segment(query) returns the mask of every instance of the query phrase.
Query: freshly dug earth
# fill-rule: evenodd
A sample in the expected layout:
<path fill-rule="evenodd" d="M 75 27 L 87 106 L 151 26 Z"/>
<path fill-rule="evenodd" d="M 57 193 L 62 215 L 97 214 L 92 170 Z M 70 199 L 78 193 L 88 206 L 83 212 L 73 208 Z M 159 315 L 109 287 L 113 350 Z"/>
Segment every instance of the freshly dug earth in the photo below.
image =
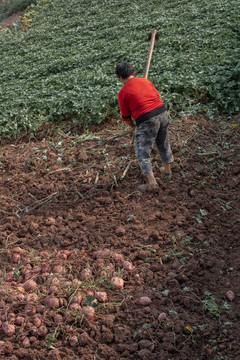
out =
<path fill-rule="evenodd" d="M 20 20 L 23 15 L 25 11 L 20 11 L 16 13 L 15 13 L 12 15 L 1 21 L 0 22 L 0 27 L 3 29 L 0 29 L 0 32 L 3 32 L 5 28 L 6 29 L 14 24 L 18 21 Z"/>
<path fill-rule="evenodd" d="M 17 286 L 27 282 L 23 270 L 27 263 L 31 272 L 37 266 L 41 269 L 58 264 L 55 257 L 60 256 L 65 275 L 72 287 L 74 279 L 83 280 L 82 287 L 86 295 L 93 295 L 87 305 L 93 307 L 98 304 L 93 318 L 82 318 L 80 309 L 67 321 L 64 307 L 45 309 L 47 336 L 44 331 L 31 337 L 31 346 L 24 340 L 28 329 L 26 321 L 32 323 L 32 314 L 28 312 L 22 325 L 16 324 L 14 316 L 8 317 L 9 324 L 15 324 L 15 333 L 8 336 L 0 329 L 0 359 L 46 359 L 127 360 L 240 359 L 239 335 L 240 293 L 239 273 L 240 267 L 239 222 L 239 125 L 237 116 L 229 122 L 223 119 L 215 122 L 202 115 L 189 119 L 176 119 L 172 121 L 170 137 L 175 159 L 172 178 L 166 177 L 159 172 L 161 161 L 155 149 L 153 153 L 153 166 L 160 190 L 153 192 L 139 192 L 136 186 L 144 181 L 135 158 L 130 133 L 117 120 L 111 120 L 103 127 L 92 129 L 88 136 L 68 133 L 68 126 L 57 129 L 42 126 L 33 138 L 2 144 L 0 151 L 0 182 L 1 186 L 0 203 L 0 311 L 3 324 L 7 311 L 22 316 L 26 302 L 16 301 Z M 35 274 L 33 278 L 37 287 L 35 291 L 40 302 L 49 290 L 44 278 L 57 276 L 50 269 L 48 275 Z M 99 276 L 98 267 L 101 261 L 95 251 L 110 249 L 103 261 L 111 265 L 104 275 Z M 114 289 L 109 280 L 112 276 L 121 276 L 124 281 L 123 289 Z M 97 292 L 106 292 L 108 300 L 104 303 L 97 302 Z M 61 315 L 66 323 L 55 326 L 53 320 L 56 314 Z M 16 247 L 20 247 L 25 255 L 15 257 Z M 236 297 L 231 301 L 226 294 L 230 289 Z M 113 253 L 120 253 L 123 258 L 117 263 Z M 62 250 L 69 250 L 69 258 L 62 258 Z M 133 268 L 127 270 L 124 261 L 129 261 Z M 90 268 L 91 275 L 84 276 Z M 12 271 L 12 278 L 6 275 Z"/>

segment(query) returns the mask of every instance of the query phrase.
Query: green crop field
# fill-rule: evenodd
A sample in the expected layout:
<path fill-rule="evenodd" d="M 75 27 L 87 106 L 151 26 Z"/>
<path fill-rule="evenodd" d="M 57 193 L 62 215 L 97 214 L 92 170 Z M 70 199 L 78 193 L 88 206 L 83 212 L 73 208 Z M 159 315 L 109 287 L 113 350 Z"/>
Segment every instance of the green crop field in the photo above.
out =
<path fill-rule="evenodd" d="M 209 116 L 218 113 L 230 114 L 239 111 L 240 57 L 240 37 L 239 22 L 240 6 L 238 0 L 151 0 L 147 1 L 139 0 L 104 0 L 100 1 L 72 0 L 39 0 L 36 5 L 30 6 L 21 22 L 0 34 L 0 72 L 1 76 L 0 97 L 0 137 L 11 137 L 23 131 L 34 131 L 42 122 L 59 121 L 70 117 L 75 122 L 87 126 L 93 123 L 102 123 L 107 116 L 118 114 L 117 94 L 122 85 L 114 74 L 116 63 L 126 60 L 131 62 L 135 69 L 136 76 L 144 76 L 149 47 L 147 40 L 148 34 L 156 27 L 160 39 L 155 45 L 148 79 L 153 82 L 172 114 L 192 114 L 203 111 Z"/>

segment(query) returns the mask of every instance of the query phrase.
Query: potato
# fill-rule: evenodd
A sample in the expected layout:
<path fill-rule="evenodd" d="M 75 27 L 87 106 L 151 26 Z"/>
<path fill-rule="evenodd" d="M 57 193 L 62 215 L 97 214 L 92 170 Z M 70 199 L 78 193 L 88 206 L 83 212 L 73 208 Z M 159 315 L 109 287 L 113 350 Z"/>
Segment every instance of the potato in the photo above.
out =
<path fill-rule="evenodd" d="M 25 282 L 31 279 L 32 279 L 33 275 L 32 272 L 27 272 L 24 277 Z"/>
<path fill-rule="evenodd" d="M 28 292 L 28 291 L 32 291 L 36 290 L 37 286 L 37 284 L 34 280 L 30 280 L 26 282 L 23 287 L 24 287 L 24 290 Z"/>
<path fill-rule="evenodd" d="M 70 311 L 67 310 L 64 315 L 64 321 L 68 323 L 68 322 L 72 322 L 73 318 L 73 317 Z"/>
<path fill-rule="evenodd" d="M 145 296 L 141 297 L 139 301 L 140 305 L 142 305 L 146 306 L 150 304 L 151 304 L 152 300 L 148 297 Z"/>
<path fill-rule="evenodd" d="M 74 304 L 71 304 L 69 308 L 74 311 L 78 311 L 82 308 L 81 307 L 79 304 L 75 303 L 72 303 Z"/>
<path fill-rule="evenodd" d="M 51 308 L 55 308 L 53 309 L 59 308 L 60 305 L 59 300 L 58 298 L 51 296 L 52 297 L 48 297 L 46 300 L 46 304 Z"/>
<path fill-rule="evenodd" d="M 42 263 L 44 264 L 41 264 L 41 272 L 43 273 L 48 272 L 46 273 L 50 273 L 52 268 L 50 264 L 46 263 Z"/>
<path fill-rule="evenodd" d="M 123 255 L 118 253 L 113 253 L 112 258 L 112 260 L 116 263 L 122 262 L 123 260 Z"/>
<path fill-rule="evenodd" d="M 104 270 L 103 269 L 100 273 L 100 277 L 107 277 L 108 273 Z"/>
<path fill-rule="evenodd" d="M 107 248 L 103 249 L 100 253 L 100 257 L 104 259 L 105 258 L 106 258 L 110 257 L 111 253 L 112 252 L 108 249 Z"/>
<path fill-rule="evenodd" d="M 14 335 L 15 333 L 15 326 L 11 324 L 10 324 L 7 322 L 3 322 L 2 327 L 3 332 L 8 336 L 10 337 Z"/>
<path fill-rule="evenodd" d="M 65 328 L 65 330 L 69 333 L 73 332 L 74 330 L 72 326 L 70 325 L 66 325 Z"/>
<path fill-rule="evenodd" d="M 37 302 L 38 300 L 38 295 L 34 293 L 30 293 L 28 294 L 27 294 L 25 298 L 28 303 L 33 302 Z"/>
<path fill-rule="evenodd" d="M 91 277 L 92 273 L 92 270 L 89 268 L 85 269 L 84 268 L 81 272 L 80 277 L 84 280 L 85 280 Z"/>
<path fill-rule="evenodd" d="M 21 255 L 17 253 L 13 253 L 12 256 L 13 263 L 14 262 L 18 262 L 19 261 L 21 256 L 19 256 Z"/>
<path fill-rule="evenodd" d="M 95 292 L 95 298 L 100 302 L 106 302 L 107 300 L 107 293 L 105 292 Z"/>
<path fill-rule="evenodd" d="M 17 282 L 18 284 L 24 282 L 24 276 L 22 275 L 21 274 L 18 278 Z"/>
<path fill-rule="evenodd" d="M 69 339 L 69 343 L 71 347 L 73 347 L 77 345 L 78 344 L 78 340 L 77 336 L 73 336 Z"/>
<path fill-rule="evenodd" d="M 10 323 L 15 321 L 15 314 L 13 312 L 9 312 L 11 313 L 8 313 L 7 318 L 8 322 L 10 322 Z"/>
<path fill-rule="evenodd" d="M 93 259 L 95 259 L 95 260 L 99 258 L 101 253 L 100 251 L 95 251 L 93 254 Z"/>
<path fill-rule="evenodd" d="M 51 271 L 55 274 L 61 274 L 66 272 L 66 270 L 64 266 L 60 265 L 56 265 L 53 267 L 53 271 Z"/>
<path fill-rule="evenodd" d="M 67 260 L 67 256 L 68 257 L 66 253 L 63 252 L 65 251 L 58 251 L 57 255 L 60 259 L 65 260 Z"/>
<path fill-rule="evenodd" d="M 38 333 L 40 336 L 44 336 L 47 335 L 48 331 L 47 327 L 43 325 L 38 328 Z"/>
<path fill-rule="evenodd" d="M 56 285 L 52 285 L 49 290 L 49 293 L 52 295 L 58 295 L 59 291 L 59 289 Z"/>
<path fill-rule="evenodd" d="M 48 252 L 46 251 L 42 251 L 40 254 L 41 257 L 47 259 L 45 258 L 50 258 L 50 256 Z"/>
<path fill-rule="evenodd" d="M 166 320 L 167 316 L 168 315 L 164 312 L 160 313 L 158 317 L 158 320 L 161 324 L 162 321 Z"/>
<path fill-rule="evenodd" d="M 37 336 L 38 334 L 38 330 L 36 326 L 32 325 L 30 328 L 30 332 L 32 336 Z"/>
<path fill-rule="evenodd" d="M 82 282 L 81 281 L 77 279 L 73 279 L 72 284 L 74 287 L 78 287 L 81 286 Z"/>
<path fill-rule="evenodd" d="M 115 267 L 114 264 L 110 263 L 106 266 L 105 267 L 104 269 L 109 273 L 112 273 L 113 272 Z"/>
<path fill-rule="evenodd" d="M 63 319 L 62 315 L 60 314 L 55 314 L 54 318 L 54 322 L 55 324 L 59 324 L 62 323 Z"/>
<path fill-rule="evenodd" d="M 21 325 L 19 326 L 23 325 L 25 320 L 23 316 L 17 316 L 15 320 L 15 324 L 17 325 Z"/>
<path fill-rule="evenodd" d="M 123 261 L 122 264 L 123 268 L 127 271 L 131 272 L 133 270 L 133 266 L 131 262 L 127 261 Z"/>
<path fill-rule="evenodd" d="M 41 304 L 37 305 L 36 309 L 37 313 L 43 313 L 45 309 L 45 306 Z"/>
<path fill-rule="evenodd" d="M 81 310 L 82 313 L 87 320 L 92 320 L 94 318 L 95 312 L 94 308 L 90 306 L 84 306 Z"/>
<path fill-rule="evenodd" d="M 6 273 L 5 279 L 3 279 L 7 282 L 11 282 L 15 280 L 15 278 L 13 274 L 15 273 L 13 271 L 9 271 L 11 272 Z"/>
<path fill-rule="evenodd" d="M 33 319 L 33 323 L 36 328 L 40 327 L 42 324 L 42 320 L 40 315 L 38 314 L 36 315 L 35 315 Z"/>
<path fill-rule="evenodd" d="M 5 289 L 0 289 L 0 295 L 1 297 L 5 295 L 8 295 L 8 291 Z M 2 306 L 1 305 L 1 307 L 2 307 Z"/>
<path fill-rule="evenodd" d="M 25 254 L 27 252 L 25 250 L 20 247 L 14 247 L 12 250 L 13 253 Z"/>
<path fill-rule="evenodd" d="M 6 321 L 6 317 L 7 317 L 6 313 L 3 309 L 0 313 L 0 321 L 4 321 L 2 322 Z"/>
<path fill-rule="evenodd" d="M 84 295 L 81 293 L 79 292 L 75 294 L 72 298 L 70 296 L 70 304 L 75 304 L 73 303 L 80 304 L 84 298 Z"/>
<path fill-rule="evenodd" d="M 41 272 L 42 271 L 41 267 L 37 266 L 34 266 L 32 270 L 33 273 L 36 274 Z"/>
<path fill-rule="evenodd" d="M 60 282 L 60 280 L 56 277 L 52 278 L 47 279 L 50 281 L 48 282 L 52 284 L 50 285 L 58 285 Z"/>
<path fill-rule="evenodd" d="M 89 296 L 94 296 L 94 292 L 91 290 L 90 289 L 86 289 L 85 292 L 86 295 Z"/>
<path fill-rule="evenodd" d="M 35 343 L 37 340 L 38 339 L 34 336 L 30 336 L 29 339 L 30 343 Z"/>
<path fill-rule="evenodd" d="M 112 278 L 110 283 L 112 284 L 115 290 L 122 290 L 124 285 L 124 280 L 122 278 L 115 276 L 117 277 L 114 277 Z"/>
<path fill-rule="evenodd" d="M 29 316 L 34 315 L 36 312 L 36 307 L 30 304 L 27 304 L 24 309 L 24 313 Z"/>
<path fill-rule="evenodd" d="M 100 269 L 104 268 L 105 264 L 105 263 L 104 259 L 99 258 L 99 259 L 96 260 L 96 265 L 98 269 Z"/>
<path fill-rule="evenodd" d="M 227 298 L 231 301 L 233 301 L 235 299 L 235 295 L 233 291 L 229 290 L 226 292 L 226 294 Z"/>
<path fill-rule="evenodd" d="M 26 348 L 30 347 L 31 346 L 30 341 L 28 337 L 25 337 L 22 343 L 23 347 Z"/>
<path fill-rule="evenodd" d="M 63 298 L 59 298 L 59 301 L 60 307 L 63 306 L 67 307 L 68 303 L 67 299 Z"/>

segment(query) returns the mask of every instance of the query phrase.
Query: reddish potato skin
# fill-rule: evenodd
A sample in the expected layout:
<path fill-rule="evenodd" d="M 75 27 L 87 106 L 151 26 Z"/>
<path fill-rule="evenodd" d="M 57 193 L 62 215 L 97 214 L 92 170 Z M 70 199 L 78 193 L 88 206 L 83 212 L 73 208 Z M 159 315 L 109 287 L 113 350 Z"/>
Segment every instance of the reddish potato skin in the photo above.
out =
<path fill-rule="evenodd" d="M 231 301 L 233 301 L 235 299 L 235 295 L 233 291 L 229 290 L 226 292 L 226 294 L 227 298 Z"/>
<path fill-rule="evenodd" d="M 149 297 L 143 296 L 145 297 L 141 297 L 139 301 L 140 305 L 142 305 L 146 306 L 150 304 L 151 304 L 152 301 L 151 300 Z"/>
<path fill-rule="evenodd" d="M 127 261 L 123 261 L 122 264 L 122 265 L 125 270 L 130 272 L 133 271 L 133 266 L 131 262 Z"/>
<path fill-rule="evenodd" d="M 105 270 L 103 270 L 100 272 L 100 276 L 103 277 L 107 277 L 108 274 L 107 273 Z"/>
<path fill-rule="evenodd" d="M 7 318 L 8 322 L 12 323 L 13 322 L 15 321 L 15 314 L 11 312 L 7 315 Z"/>
<path fill-rule="evenodd" d="M 28 337 L 25 337 L 22 343 L 23 347 L 26 348 L 30 347 L 31 345 Z"/>
<path fill-rule="evenodd" d="M 84 297 L 84 295 L 80 293 L 76 293 L 70 300 L 71 305 L 72 304 L 77 303 L 75 304 L 80 304 L 82 301 Z"/>
<path fill-rule="evenodd" d="M 25 297 L 27 302 L 37 302 L 38 298 L 37 294 L 34 293 L 30 293 L 25 296 L 27 297 Z"/>
<path fill-rule="evenodd" d="M 14 253 L 13 252 L 12 257 L 13 262 L 18 262 L 20 259 L 20 254 Z"/>
<path fill-rule="evenodd" d="M 44 336 L 47 335 L 48 331 L 46 326 L 43 325 L 38 328 L 38 333 L 40 336 Z"/>
<path fill-rule="evenodd" d="M 54 320 L 55 324 L 60 324 L 63 320 L 63 318 L 61 314 L 57 314 L 54 316 Z"/>
<path fill-rule="evenodd" d="M 49 307 L 54 309 L 59 308 L 60 305 L 59 300 L 59 299 L 55 297 L 50 297 L 46 299 L 46 303 Z"/>
<path fill-rule="evenodd" d="M 25 300 L 25 296 L 22 294 L 18 294 L 17 297 L 19 301 L 24 301 Z"/>
<path fill-rule="evenodd" d="M 105 292 L 95 292 L 95 298 L 100 302 L 106 302 L 107 300 L 107 293 Z"/>
<path fill-rule="evenodd" d="M 70 309 L 74 311 L 79 311 L 81 308 L 82 307 L 78 304 L 76 303 L 74 303 L 70 305 Z"/>
<path fill-rule="evenodd" d="M 92 273 L 92 270 L 90 269 L 83 269 L 81 273 L 81 278 L 84 280 L 89 279 L 87 278 L 91 277 Z"/>
<path fill-rule="evenodd" d="M 25 321 L 24 317 L 21 316 L 17 316 L 15 320 L 15 324 L 18 325 L 23 325 L 24 323 L 24 319 Z"/>
<path fill-rule="evenodd" d="M 160 313 L 158 317 L 158 320 L 161 324 L 162 321 L 166 320 L 167 316 L 167 314 L 163 312 L 164 313 Z"/>
<path fill-rule="evenodd" d="M 30 280 L 26 282 L 23 287 L 24 287 L 24 290 L 27 291 L 27 292 L 36 290 L 37 286 L 37 284 L 34 280 Z"/>
<path fill-rule="evenodd" d="M 111 284 L 113 285 L 115 290 L 122 290 L 124 285 L 124 280 L 122 278 L 118 277 L 113 277 L 111 280 Z"/>
<path fill-rule="evenodd" d="M 100 257 L 103 258 L 108 258 L 110 256 L 111 252 L 109 249 L 106 248 L 104 249 L 100 252 Z"/>
<path fill-rule="evenodd" d="M 36 307 L 32 306 L 31 304 L 27 304 L 24 309 L 25 314 L 29 316 L 34 315 L 36 312 Z"/>
<path fill-rule="evenodd" d="M 112 260 L 116 263 L 122 262 L 123 260 L 123 255 L 118 253 L 113 253 L 112 258 Z"/>
<path fill-rule="evenodd" d="M 94 318 L 95 312 L 93 308 L 94 307 L 89 306 L 85 306 L 81 309 L 82 313 L 87 320 L 92 320 Z"/>
<path fill-rule="evenodd" d="M 2 329 L 5 334 L 10 337 L 14 335 L 15 333 L 15 326 L 11 324 L 7 323 L 9 322 L 4 322 L 2 325 Z"/>
<path fill-rule="evenodd" d="M 78 344 L 78 340 L 77 336 L 73 336 L 69 339 L 69 343 L 71 347 L 73 347 L 77 345 Z"/>
<path fill-rule="evenodd" d="M 37 328 L 41 326 L 42 324 L 41 316 L 39 315 L 35 315 L 33 319 L 33 323 Z"/>

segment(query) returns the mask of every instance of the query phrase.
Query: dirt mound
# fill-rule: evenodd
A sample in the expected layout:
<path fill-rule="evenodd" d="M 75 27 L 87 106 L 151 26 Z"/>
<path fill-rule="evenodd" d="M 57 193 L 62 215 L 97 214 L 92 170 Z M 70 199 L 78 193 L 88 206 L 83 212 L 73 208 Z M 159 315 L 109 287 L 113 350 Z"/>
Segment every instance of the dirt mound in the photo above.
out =
<path fill-rule="evenodd" d="M 6 272 L 20 275 L 24 265 L 29 264 L 30 276 L 38 261 L 39 267 L 43 262 L 40 253 L 47 251 L 52 254 L 66 250 L 75 254 L 73 260 L 66 259 L 68 280 L 79 279 L 82 270 L 89 266 L 95 270 L 96 252 L 107 248 L 122 255 L 123 259 L 133 265 L 134 270 L 129 272 L 122 271 L 122 263 L 113 263 L 113 276 L 121 275 L 125 286 L 114 293 L 108 282 L 98 283 L 98 291 L 107 291 L 110 301 L 98 309 L 93 320 L 83 321 L 77 316 L 70 319 L 70 333 L 57 331 L 52 322 L 46 324 L 49 337 L 37 334 L 29 347 L 23 341 L 27 329 L 13 322 L 17 332 L 8 336 L 1 330 L 0 335 L 0 352 L 4 359 L 129 359 L 167 360 L 172 359 L 239 359 L 239 317 L 240 309 L 239 268 L 239 128 L 235 123 L 215 122 L 200 115 L 188 120 L 173 120 L 171 128 L 171 141 L 175 159 L 172 178 L 166 177 L 159 172 L 160 158 L 155 150 L 153 154 L 153 166 L 159 186 L 157 192 L 138 192 L 137 187 L 143 180 L 131 143 L 131 134 L 113 120 L 108 125 L 89 135 L 73 136 L 59 131 L 57 136 L 49 138 L 40 132 L 33 141 L 23 141 L 2 146 L 0 151 L 1 191 L 0 199 L 1 289 L 6 289 Z M 6 322 L 7 312 L 22 313 L 24 307 L 16 305 L 15 298 L 2 293 L 0 305 L 1 323 Z M 13 257 L 14 247 L 21 247 L 27 254 L 34 253 L 34 257 Z M 15 289 L 27 279 L 8 278 L 8 288 Z M 148 297 L 151 301 L 146 305 L 140 304 L 140 297 Z M 97 288 L 95 282 L 87 285 L 92 292 Z M 229 290 L 234 291 L 235 299 L 229 298 Z M 64 317 L 64 311 L 61 307 L 57 313 Z M 37 277 L 37 286 L 43 285 Z M 76 342 L 70 341 L 74 335 Z"/>
<path fill-rule="evenodd" d="M 0 31 L 5 31 L 3 30 L 11 26 L 21 19 L 21 18 L 23 15 L 25 11 L 20 11 L 12 15 L 1 21 L 0 22 L 0 27 L 4 29 L 2 30 L 1 28 Z"/>

